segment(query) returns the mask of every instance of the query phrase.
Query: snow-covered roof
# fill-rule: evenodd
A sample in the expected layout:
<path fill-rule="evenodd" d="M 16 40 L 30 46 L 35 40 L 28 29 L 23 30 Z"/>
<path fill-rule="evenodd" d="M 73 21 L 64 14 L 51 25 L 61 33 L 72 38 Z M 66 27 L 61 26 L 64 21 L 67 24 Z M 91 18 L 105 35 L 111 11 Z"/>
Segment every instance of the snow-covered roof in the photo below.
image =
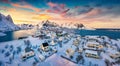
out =
<path fill-rule="evenodd" d="M 63 30 L 62 34 L 66 34 L 68 32 L 64 31 Z"/>
<path fill-rule="evenodd" d="M 86 42 L 88 43 L 84 44 L 84 48 L 92 49 L 96 50 L 97 49 L 102 49 L 103 47 L 104 46 L 97 42 Z"/>
<path fill-rule="evenodd" d="M 85 44 L 95 44 L 99 45 L 101 43 L 89 41 Z"/>
<path fill-rule="evenodd" d="M 49 44 L 47 43 L 42 43 L 43 47 L 49 46 Z"/>
<path fill-rule="evenodd" d="M 100 36 L 92 36 L 88 35 L 85 37 L 92 38 L 98 38 Z"/>
<path fill-rule="evenodd" d="M 28 52 L 33 51 L 31 48 L 27 47 L 25 48 L 25 52 Z"/>
<path fill-rule="evenodd" d="M 90 40 L 97 40 L 101 42 L 102 40 L 103 39 L 99 38 L 99 36 L 86 36 L 84 37 Z"/>
<path fill-rule="evenodd" d="M 85 53 L 96 54 L 98 54 L 97 51 L 89 50 L 85 50 Z"/>
<path fill-rule="evenodd" d="M 50 43 L 51 45 L 55 45 L 56 44 L 53 39 Z"/>

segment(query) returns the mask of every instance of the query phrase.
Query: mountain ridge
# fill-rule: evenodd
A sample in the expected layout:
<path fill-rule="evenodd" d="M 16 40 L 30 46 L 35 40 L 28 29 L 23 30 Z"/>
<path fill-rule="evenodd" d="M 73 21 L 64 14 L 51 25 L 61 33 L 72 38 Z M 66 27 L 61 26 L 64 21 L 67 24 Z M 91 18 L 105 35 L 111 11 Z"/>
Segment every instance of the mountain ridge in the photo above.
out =
<path fill-rule="evenodd" d="M 1 32 L 12 31 L 19 30 L 20 28 L 16 25 L 15 25 L 11 16 L 9 15 L 6 16 L 0 13 L 0 30 Z"/>

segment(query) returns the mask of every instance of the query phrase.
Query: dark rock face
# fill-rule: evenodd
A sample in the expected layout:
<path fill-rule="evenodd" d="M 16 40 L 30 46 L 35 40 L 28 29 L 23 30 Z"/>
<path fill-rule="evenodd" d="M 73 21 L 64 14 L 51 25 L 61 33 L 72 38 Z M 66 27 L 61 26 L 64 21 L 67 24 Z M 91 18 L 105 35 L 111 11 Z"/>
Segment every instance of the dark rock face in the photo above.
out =
<path fill-rule="evenodd" d="M 77 28 L 78 29 L 86 27 L 84 25 L 80 23 L 81 24 L 75 24 L 75 25 Z"/>
<path fill-rule="evenodd" d="M 2 21 L 2 16 L 0 12 L 0 21 Z"/>
<path fill-rule="evenodd" d="M 9 15 L 7 17 L 6 15 L 6 19 L 10 22 L 13 23 L 13 21 L 10 15 Z"/>
<path fill-rule="evenodd" d="M 42 22 L 43 24 L 43 26 L 49 27 L 47 26 L 55 27 L 59 25 L 55 24 L 57 23 L 51 22 L 48 20 Z"/>

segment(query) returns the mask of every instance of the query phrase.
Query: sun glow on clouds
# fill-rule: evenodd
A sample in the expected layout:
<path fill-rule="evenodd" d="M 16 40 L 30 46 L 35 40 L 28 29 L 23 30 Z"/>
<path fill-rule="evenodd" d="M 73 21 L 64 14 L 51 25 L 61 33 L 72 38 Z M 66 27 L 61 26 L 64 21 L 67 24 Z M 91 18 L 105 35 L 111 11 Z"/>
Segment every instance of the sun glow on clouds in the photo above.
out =
<path fill-rule="evenodd" d="M 52 19 L 52 16 L 51 16 L 47 14 L 39 14 L 35 16 L 34 15 L 33 19 L 42 20 L 48 20 Z"/>
<path fill-rule="evenodd" d="M 47 7 L 48 8 L 38 8 L 29 3 L 24 2 L 26 1 L 21 2 L 17 2 L 15 3 L 8 1 L 10 2 L 6 2 L 6 3 L 11 5 L 13 7 L 2 7 L 1 5 L 0 9 L 0 13 L 1 12 L 6 15 L 10 14 L 12 17 L 15 23 L 16 24 L 27 23 L 38 24 L 36 23 L 40 22 L 44 20 L 50 20 L 56 22 L 60 24 L 67 23 L 72 23 L 70 24 L 77 23 L 82 23 L 86 25 L 87 26 L 99 28 L 101 27 L 106 28 L 117 27 L 115 28 L 120 27 L 120 22 L 119 24 L 120 19 L 119 19 L 120 17 L 116 18 L 112 17 L 110 17 L 111 13 L 113 16 L 115 14 L 112 14 L 114 12 L 110 12 L 113 10 L 104 9 L 106 8 L 100 8 L 87 6 L 83 7 L 85 6 L 75 6 L 71 8 L 66 5 L 68 4 L 48 2 L 46 3 Z M 109 13 L 106 16 L 106 14 L 108 10 Z"/>
<path fill-rule="evenodd" d="M 10 14 L 12 17 L 15 24 L 26 23 L 37 22 L 37 21 L 32 19 L 33 16 L 37 14 L 33 12 L 27 12 L 29 11 L 18 9 L 12 8 L 8 8 L 4 11 L 6 12 L 1 12 L 6 15 Z"/>
<path fill-rule="evenodd" d="M 40 9 L 38 8 L 36 8 L 28 4 L 23 4 L 23 5 L 12 3 L 11 5 L 18 8 L 23 8 L 30 9 L 36 12 L 40 12 Z"/>

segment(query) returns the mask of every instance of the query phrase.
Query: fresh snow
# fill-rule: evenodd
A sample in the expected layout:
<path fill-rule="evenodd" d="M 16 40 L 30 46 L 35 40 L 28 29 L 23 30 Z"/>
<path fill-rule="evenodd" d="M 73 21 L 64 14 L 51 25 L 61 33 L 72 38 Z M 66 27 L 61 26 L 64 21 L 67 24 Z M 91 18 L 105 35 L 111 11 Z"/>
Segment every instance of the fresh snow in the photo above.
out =
<path fill-rule="evenodd" d="M 5 32 L 3 31 L 8 31 L 19 30 L 19 27 L 14 24 L 12 19 L 10 15 L 6 16 L 4 16 L 4 15 L 0 13 L 0 31 Z"/>
<path fill-rule="evenodd" d="M 28 38 L 19 40 L 15 40 L 7 42 L 4 42 L 0 43 L 0 62 L 1 66 L 103 66 L 110 65 L 112 64 L 112 66 L 118 66 L 120 63 L 115 62 L 118 61 L 113 59 L 110 57 L 110 53 L 111 54 L 119 53 L 120 55 L 120 50 L 119 46 L 120 40 L 116 40 L 108 38 L 107 36 L 91 36 L 80 37 L 80 35 L 76 35 L 68 32 L 64 30 L 65 32 L 63 32 L 62 36 L 58 36 L 57 37 L 56 32 L 53 31 L 57 28 L 56 27 L 52 27 L 52 28 L 48 26 L 47 28 L 45 27 L 41 29 L 37 29 L 44 32 L 42 33 L 44 34 L 48 37 L 51 37 L 49 38 L 45 38 L 45 35 L 44 38 L 37 36 L 43 34 L 40 32 L 37 33 L 38 35 L 35 34 L 34 36 L 28 36 Z M 84 46 L 86 46 L 86 43 L 96 43 L 96 41 L 91 41 L 87 39 L 95 39 L 101 42 L 99 44 L 103 45 L 104 47 L 103 49 L 99 51 L 100 50 L 94 50 L 84 49 Z M 29 45 L 33 51 L 34 49 L 35 56 L 28 58 L 24 61 L 21 58 L 22 55 L 25 54 L 25 48 L 27 47 L 27 43 L 26 45 L 25 41 L 29 40 Z M 85 52 L 94 53 L 98 53 L 100 57 L 100 58 L 87 57 L 85 56 Z M 46 41 L 49 45 L 47 46 L 51 49 L 47 52 L 46 52 L 39 47 L 43 44 L 41 43 L 45 43 Z M 73 50 L 73 52 L 72 56 L 67 55 L 66 52 L 67 49 L 69 49 Z M 73 43 L 74 40 L 79 40 L 79 42 L 78 46 L 75 46 Z M 64 35 L 66 32 L 69 34 L 68 35 Z M 106 61 L 107 60 L 110 62 L 106 63 Z M 47 30 L 48 28 L 52 30 Z M 50 44 L 53 43 L 54 43 L 55 41 L 55 44 Z M 59 30 L 61 30 L 60 27 Z M 42 59 L 42 60 L 40 59 L 41 57 Z M 104 41 L 103 38 L 103 37 L 104 37 Z M 111 63 L 115 63 L 113 64 Z M 55 51 L 52 51 L 53 50 Z"/>

